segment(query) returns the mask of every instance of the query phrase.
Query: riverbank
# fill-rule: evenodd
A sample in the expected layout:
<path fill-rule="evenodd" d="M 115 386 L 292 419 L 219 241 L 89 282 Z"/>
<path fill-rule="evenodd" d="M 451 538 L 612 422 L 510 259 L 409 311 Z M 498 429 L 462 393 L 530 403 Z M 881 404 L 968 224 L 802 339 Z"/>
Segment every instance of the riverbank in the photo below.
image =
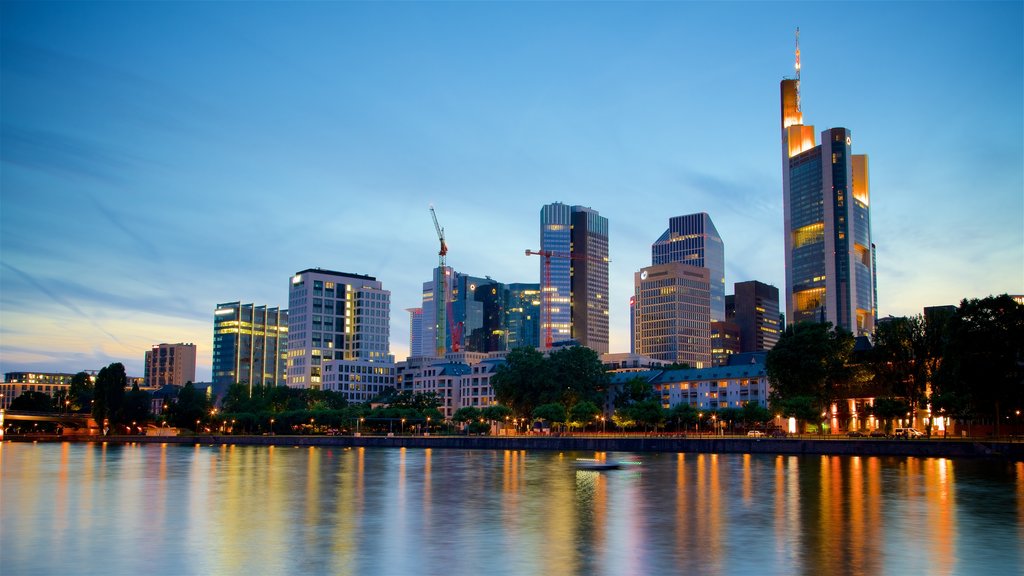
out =
<path fill-rule="evenodd" d="M 8 436 L 4 440 L 15 442 L 48 441 L 127 443 L 277 446 L 372 447 L 506 450 L 533 450 L 597 452 L 641 452 L 796 454 L 857 456 L 899 456 L 969 458 L 997 458 L 1024 462 L 1024 442 L 992 441 L 977 439 L 944 440 L 940 439 L 914 440 L 819 438 L 675 437 L 653 436 L 416 436 L 231 436 L 202 434 L 185 436 L 76 436 L 32 435 Z"/>

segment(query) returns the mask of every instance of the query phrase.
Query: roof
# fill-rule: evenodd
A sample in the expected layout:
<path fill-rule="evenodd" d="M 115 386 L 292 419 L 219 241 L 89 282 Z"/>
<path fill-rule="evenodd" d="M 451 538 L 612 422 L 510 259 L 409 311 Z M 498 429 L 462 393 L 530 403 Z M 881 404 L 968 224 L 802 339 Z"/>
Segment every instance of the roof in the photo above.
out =
<path fill-rule="evenodd" d="M 295 273 L 293 276 L 305 273 L 314 273 L 344 277 L 374 281 L 376 281 L 376 278 L 371 276 L 351 273 L 341 272 L 318 268 L 309 268 Z"/>
<path fill-rule="evenodd" d="M 640 378 L 648 382 L 652 381 L 664 371 L 661 370 L 645 370 L 641 371 L 617 372 L 609 373 L 609 384 L 621 384 Z"/>
<path fill-rule="evenodd" d="M 470 374 L 472 370 L 468 365 L 461 363 L 447 363 L 439 366 L 438 375 L 460 376 L 463 375 Z"/>
<path fill-rule="evenodd" d="M 749 364 L 737 366 L 724 366 L 695 369 L 687 369 L 664 371 L 659 376 L 652 380 L 652 383 L 664 383 L 671 382 L 692 381 L 760 377 L 766 376 L 766 370 L 764 364 Z"/>

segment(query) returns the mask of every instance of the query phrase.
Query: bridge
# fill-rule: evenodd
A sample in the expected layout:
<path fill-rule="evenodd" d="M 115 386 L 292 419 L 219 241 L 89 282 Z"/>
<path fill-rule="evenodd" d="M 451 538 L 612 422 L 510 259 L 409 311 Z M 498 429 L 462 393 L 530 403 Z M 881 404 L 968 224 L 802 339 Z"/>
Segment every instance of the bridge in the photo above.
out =
<path fill-rule="evenodd" d="M 31 423 L 49 422 L 58 423 L 62 426 L 68 428 L 83 428 L 87 429 L 91 427 L 95 428 L 97 425 L 90 414 L 84 414 L 68 413 L 64 414 L 51 412 L 23 411 L 17 411 L 5 410 L 0 412 L 0 427 L 7 427 L 7 421 L 14 421 Z"/>

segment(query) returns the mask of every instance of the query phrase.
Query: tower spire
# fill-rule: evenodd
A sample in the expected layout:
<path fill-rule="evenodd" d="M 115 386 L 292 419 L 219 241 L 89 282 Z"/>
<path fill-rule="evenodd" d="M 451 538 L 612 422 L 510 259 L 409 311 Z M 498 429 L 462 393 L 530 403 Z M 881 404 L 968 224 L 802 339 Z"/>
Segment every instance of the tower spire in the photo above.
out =
<path fill-rule="evenodd" d="M 795 62 L 796 86 L 796 101 L 797 111 L 801 111 L 799 92 L 799 86 L 801 67 L 800 57 L 799 38 L 800 31 L 798 26 L 795 32 Z"/>

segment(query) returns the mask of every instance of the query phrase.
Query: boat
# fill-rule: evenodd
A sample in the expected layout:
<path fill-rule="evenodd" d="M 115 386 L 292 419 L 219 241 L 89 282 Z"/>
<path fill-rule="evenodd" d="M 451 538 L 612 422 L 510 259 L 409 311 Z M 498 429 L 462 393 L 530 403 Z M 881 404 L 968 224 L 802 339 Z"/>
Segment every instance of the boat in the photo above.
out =
<path fill-rule="evenodd" d="M 580 470 L 598 471 L 619 469 L 622 467 L 622 463 L 617 461 L 603 461 L 601 460 L 578 458 L 575 464 L 577 469 Z"/>

